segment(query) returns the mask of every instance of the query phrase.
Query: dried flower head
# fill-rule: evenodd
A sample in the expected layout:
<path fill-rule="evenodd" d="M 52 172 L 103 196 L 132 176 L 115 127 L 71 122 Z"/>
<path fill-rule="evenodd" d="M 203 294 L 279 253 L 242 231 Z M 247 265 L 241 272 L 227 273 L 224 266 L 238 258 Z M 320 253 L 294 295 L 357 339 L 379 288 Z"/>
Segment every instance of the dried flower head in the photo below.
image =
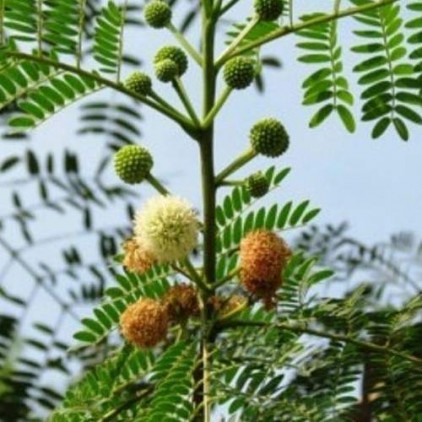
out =
<path fill-rule="evenodd" d="M 190 317 L 199 316 L 200 311 L 199 307 L 199 303 L 197 295 L 197 290 L 192 286 L 185 284 L 177 284 L 169 288 L 169 289 L 164 297 L 163 302 L 167 307 L 169 316 L 171 322 L 176 323 L 185 321 Z"/>
<path fill-rule="evenodd" d="M 185 258 L 197 245 L 198 229 L 198 222 L 194 211 L 191 206 L 186 200 L 172 196 L 159 196 L 150 199 L 140 211 L 138 211 L 135 217 L 135 225 L 134 230 L 136 238 L 140 238 L 146 250 L 160 262 L 169 262 Z"/>
<path fill-rule="evenodd" d="M 240 264 L 241 270 L 240 274 L 241 282 L 248 291 L 260 298 L 267 298 L 272 297 L 277 289 L 281 284 L 281 273 L 288 259 L 292 254 L 287 244 L 273 232 L 266 230 L 259 230 L 250 233 L 241 241 L 240 248 Z"/>
<path fill-rule="evenodd" d="M 120 326 L 123 337 L 129 342 L 141 348 L 148 348 L 153 347 L 166 338 L 169 320 L 168 315 L 167 308 L 159 302 L 148 298 L 143 298 L 128 306 L 120 318 Z"/>
<path fill-rule="evenodd" d="M 147 271 L 151 268 L 155 261 L 152 255 L 147 251 L 145 249 L 140 239 L 136 240 L 132 238 L 126 241 L 123 246 L 124 250 L 124 255 L 123 264 L 126 269 L 130 272 L 139 273 L 143 273 Z"/>

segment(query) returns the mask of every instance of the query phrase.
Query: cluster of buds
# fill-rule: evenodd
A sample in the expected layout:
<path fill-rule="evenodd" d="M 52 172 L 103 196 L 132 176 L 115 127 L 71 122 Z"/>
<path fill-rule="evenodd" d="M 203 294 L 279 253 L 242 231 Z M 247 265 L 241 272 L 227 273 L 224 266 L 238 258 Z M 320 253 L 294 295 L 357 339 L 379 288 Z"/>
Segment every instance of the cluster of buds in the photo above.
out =
<path fill-rule="evenodd" d="M 149 348 L 154 347 L 166 339 L 169 327 L 174 324 L 185 323 L 190 317 L 198 317 L 200 311 L 197 290 L 192 286 L 185 284 L 177 284 L 169 288 L 169 289 L 161 300 L 156 300 L 148 298 L 142 298 L 127 307 L 120 317 L 120 329 L 123 336 L 127 341 L 136 346 L 142 348 Z"/>

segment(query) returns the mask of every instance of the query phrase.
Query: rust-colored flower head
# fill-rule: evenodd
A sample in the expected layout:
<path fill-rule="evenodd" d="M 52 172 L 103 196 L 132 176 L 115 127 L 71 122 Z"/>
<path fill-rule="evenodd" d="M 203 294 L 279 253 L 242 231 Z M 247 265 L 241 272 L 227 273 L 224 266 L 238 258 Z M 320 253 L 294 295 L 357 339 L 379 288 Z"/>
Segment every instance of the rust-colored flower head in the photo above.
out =
<path fill-rule="evenodd" d="M 200 311 L 199 307 L 199 303 L 197 295 L 197 290 L 192 286 L 185 284 L 177 284 L 171 287 L 170 287 L 165 296 L 163 302 L 167 308 L 170 320 L 173 323 L 177 323 L 185 321 L 190 317 L 199 316 Z"/>
<path fill-rule="evenodd" d="M 169 319 L 167 308 L 159 302 L 148 298 L 143 298 L 128 306 L 120 318 L 120 326 L 123 337 L 129 342 L 141 348 L 150 348 L 155 346 L 165 338 L 167 334 Z"/>
<path fill-rule="evenodd" d="M 142 274 L 151 268 L 155 261 L 153 257 L 149 252 L 145 250 L 140 239 L 135 239 L 131 238 L 126 241 L 123 246 L 124 250 L 123 266 L 130 272 Z"/>
<path fill-rule="evenodd" d="M 241 269 L 240 276 L 241 282 L 248 291 L 257 297 L 265 299 L 273 297 L 276 291 L 281 284 L 281 273 L 288 259 L 292 254 L 287 244 L 273 232 L 266 230 L 258 230 L 248 234 L 241 242 L 240 247 L 240 265 Z"/>

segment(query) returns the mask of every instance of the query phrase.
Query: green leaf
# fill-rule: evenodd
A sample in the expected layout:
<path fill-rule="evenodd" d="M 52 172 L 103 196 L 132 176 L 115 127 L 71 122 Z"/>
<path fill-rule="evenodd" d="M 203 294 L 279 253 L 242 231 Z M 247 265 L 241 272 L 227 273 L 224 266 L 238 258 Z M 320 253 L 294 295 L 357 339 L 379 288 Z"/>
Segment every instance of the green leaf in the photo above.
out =
<path fill-rule="evenodd" d="M 90 343 L 94 343 L 97 339 L 97 337 L 93 334 L 90 332 L 85 331 L 81 331 L 74 334 L 73 338 L 80 341 Z"/>
<path fill-rule="evenodd" d="M 293 211 L 291 216 L 289 220 L 289 225 L 294 226 L 298 223 L 304 213 L 310 202 L 309 200 L 305 200 L 297 206 L 295 210 Z"/>
<path fill-rule="evenodd" d="M 309 125 L 312 128 L 316 127 L 323 123 L 330 115 L 334 109 L 334 106 L 331 104 L 327 104 L 318 110 L 311 119 Z"/>
<path fill-rule="evenodd" d="M 388 128 L 392 120 L 388 117 L 384 117 L 377 122 L 373 129 L 372 134 L 372 138 L 376 139 L 383 135 L 383 134 Z"/>
<path fill-rule="evenodd" d="M 284 205 L 279 214 L 277 222 L 277 228 L 282 229 L 286 226 L 287 222 L 292 206 L 293 205 L 291 201 Z"/>
<path fill-rule="evenodd" d="M 409 133 L 407 127 L 402 119 L 398 118 L 394 118 L 393 121 L 394 126 L 401 139 L 406 142 L 409 138 Z"/>
<path fill-rule="evenodd" d="M 340 104 L 340 105 L 337 106 L 337 111 L 344 125 L 349 132 L 352 133 L 354 132 L 356 128 L 356 124 L 354 118 L 349 109 L 344 106 Z"/>

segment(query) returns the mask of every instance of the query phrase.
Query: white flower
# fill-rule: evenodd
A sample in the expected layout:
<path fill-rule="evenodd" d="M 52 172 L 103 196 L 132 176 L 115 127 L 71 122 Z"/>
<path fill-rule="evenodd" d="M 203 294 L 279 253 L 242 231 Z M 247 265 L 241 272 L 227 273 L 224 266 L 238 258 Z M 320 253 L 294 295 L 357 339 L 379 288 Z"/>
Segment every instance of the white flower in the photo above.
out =
<path fill-rule="evenodd" d="M 199 225 L 194 211 L 189 203 L 184 199 L 173 196 L 158 196 L 148 200 L 142 209 L 137 212 L 135 216 L 134 227 L 135 239 L 139 239 L 145 249 L 160 262 L 169 262 L 185 258 L 194 248 L 197 244 L 198 230 Z"/>

